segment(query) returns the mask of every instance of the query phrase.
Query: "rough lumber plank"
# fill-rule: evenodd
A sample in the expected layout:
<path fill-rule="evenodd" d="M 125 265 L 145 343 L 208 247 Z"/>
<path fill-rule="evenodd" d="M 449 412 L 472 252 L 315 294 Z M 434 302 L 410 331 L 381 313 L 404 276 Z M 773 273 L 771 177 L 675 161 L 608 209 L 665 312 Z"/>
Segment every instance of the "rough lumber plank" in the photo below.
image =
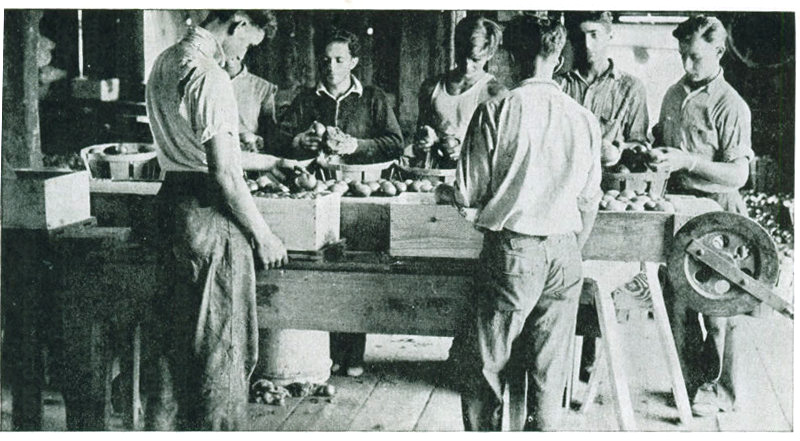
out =
<path fill-rule="evenodd" d="M 370 197 L 364 198 L 342 197 L 340 235 L 348 240 L 348 250 L 369 251 L 375 251 L 388 249 L 389 243 L 389 203 L 396 198 L 384 197 Z"/>
<path fill-rule="evenodd" d="M 672 381 L 672 390 L 678 410 L 679 418 L 683 424 L 690 424 L 692 420 L 692 414 L 683 374 L 679 362 L 678 355 L 668 317 L 663 295 L 658 277 L 658 265 L 653 263 L 646 263 L 646 272 L 650 287 L 653 306 L 653 311 L 659 337 L 666 360 L 667 370 Z"/>
<path fill-rule="evenodd" d="M 407 204 L 403 203 L 390 205 L 390 254 L 396 256 L 454 257 L 455 258 L 477 258 L 481 248 L 483 235 L 474 228 L 473 224 L 465 219 L 452 206 L 420 204 Z"/>
<path fill-rule="evenodd" d="M 347 430 L 359 410 L 373 392 L 379 380 L 379 376 L 367 371 L 362 377 L 355 378 L 340 376 L 331 377 L 329 383 L 336 388 L 336 393 L 329 404 L 326 398 L 318 397 L 306 397 L 279 429 L 283 431 L 343 431 Z"/>
<path fill-rule="evenodd" d="M 378 383 L 374 391 L 356 416 L 348 430 L 355 431 L 412 431 L 433 391 L 434 385 L 418 382 L 408 382 L 402 375 L 394 374 L 386 374 Z"/>
<path fill-rule="evenodd" d="M 628 385 L 628 378 L 624 366 L 623 349 L 619 337 L 618 326 L 616 322 L 613 301 L 609 293 L 598 290 L 595 302 L 602 335 L 602 342 L 604 351 L 607 355 L 605 359 L 612 389 L 617 405 L 617 417 L 621 430 L 626 431 L 637 430 Z"/>
<path fill-rule="evenodd" d="M 429 276 L 377 273 L 351 273 L 297 270 L 273 272 L 259 280 L 257 295 L 259 327 L 306 329 L 345 332 L 360 332 L 421 335 L 452 335 L 452 331 L 460 325 L 471 284 L 470 278 L 461 276 Z"/>
<path fill-rule="evenodd" d="M 254 198 L 257 207 L 271 229 L 284 243 L 287 249 L 302 251 L 312 251 L 320 249 L 324 244 L 339 241 L 340 223 L 340 194 L 331 194 L 313 199 L 271 199 L 259 197 Z"/>
<path fill-rule="evenodd" d="M 248 405 L 248 411 L 250 419 L 250 426 L 249 430 L 260 431 L 276 431 L 290 416 L 301 403 L 302 398 L 295 398 L 291 397 L 286 399 L 286 405 L 282 406 L 252 403 Z"/>
<path fill-rule="evenodd" d="M 161 181 L 123 181 L 107 179 L 90 179 L 90 193 L 113 194 L 122 194 L 148 196 L 155 196 L 160 190 L 162 183 Z"/>
<path fill-rule="evenodd" d="M 464 427 L 462 419 L 460 397 L 458 393 L 452 390 L 440 387 L 436 387 L 431 395 L 413 431 L 463 431 Z"/>

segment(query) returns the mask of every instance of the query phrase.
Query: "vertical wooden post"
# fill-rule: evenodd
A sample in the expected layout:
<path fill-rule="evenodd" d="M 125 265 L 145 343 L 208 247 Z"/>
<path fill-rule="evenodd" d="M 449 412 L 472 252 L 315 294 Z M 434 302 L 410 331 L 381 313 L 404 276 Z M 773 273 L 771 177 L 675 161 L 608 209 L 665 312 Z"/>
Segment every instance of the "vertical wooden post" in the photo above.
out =
<path fill-rule="evenodd" d="M 680 365 L 677 351 L 667 312 L 662 290 L 658 276 L 658 264 L 647 262 L 645 266 L 653 307 L 654 318 L 656 323 L 660 341 L 666 358 L 668 371 L 672 382 L 672 390 L 680 420 L 684 424 L 689 424 L 692 420 L 692 413 L 689 399 L 683 375 Z"/>
<path fill-rule="evenodd" d="M 3 151 L 11 165 L 15 167 L 36 167 L 42 165 L 38 105 L 39 71 L 37 64 L 37 49 L 39 38 L 39 24 L 42 14 L 41 10 L 5 10 L 5 19 L 3 67 L 3 100 L 2 139 Z"/>
<path fill-rule="evenodd" d="M 596 293 L 595 302 L 602 336 L 601 340 L 606 357 L 607 368 L 610 375 L 611 388 L 616 401 L 616 411 L 620 429 L 624 431 L 635 431 L 637 428 L 628 386 L 628 378 L 623 363 L 624 356 L 618 332 L 614 304 L 610 292 L 601 290 Z"/>

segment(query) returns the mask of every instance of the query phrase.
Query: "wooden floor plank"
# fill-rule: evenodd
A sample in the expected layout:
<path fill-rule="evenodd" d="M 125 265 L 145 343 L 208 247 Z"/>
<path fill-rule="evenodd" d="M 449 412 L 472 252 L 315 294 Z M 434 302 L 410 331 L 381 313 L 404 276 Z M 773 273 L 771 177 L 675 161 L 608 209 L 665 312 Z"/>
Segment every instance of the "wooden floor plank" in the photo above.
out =
<path fill-rule="evenodd" d="M 391 368 L 383 372 L 380 380 L 372 393 L 354 419 L 348 430 L 357 431 L 411 431 L 416 425 L 435 387 L 429 376 L 434 373 L 429 369 L 425 368 L 421 363 L 393 363 Z"/>
<path fill-rule="evenodd" d="M 332 376 L 328 383 L 336 387 L 336 393 L 329 403 L 327 398 L 311 397 L 306 397 L 295 410 L 293 414 L 286 420 L 279 429 L 283 431 L 342 431 L 347 430 L 359 410 L 367 400 L 374 390 L 379 380 L 379 376 L 368 372 L 358 378 L 354 378 L 339 376 Z"/>
<path fill-rule="evenodd" d="M 430 397 L 413 431 L 440 431 L 444 432 L 459 431 L 463 431 L 464 427 L 462 419 L 460 396 L 456 391 L 449 389 L 440 387 L 436 387 Z"/>
<path fill-rule="evenodd" d="M 302 400 L 301 398 L 290 398 L 286 398 L 286 405 L 282 406 L 262 404 L 257 404 L 253 403 L 248 405 L 248 410 L 250 418 L 250 430 L 257 431 L 277 431 L 283 423 L 295 410 Z"/>

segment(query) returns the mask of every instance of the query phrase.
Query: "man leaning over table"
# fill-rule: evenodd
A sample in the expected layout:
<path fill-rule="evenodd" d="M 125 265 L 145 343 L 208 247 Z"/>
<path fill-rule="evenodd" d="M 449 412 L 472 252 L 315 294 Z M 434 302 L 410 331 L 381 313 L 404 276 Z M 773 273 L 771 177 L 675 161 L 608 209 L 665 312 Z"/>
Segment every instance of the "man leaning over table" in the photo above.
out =
<path fill-rule="evenodd" d="M 160 253 L 159 278 L 163 288 L 155 295 L 147 331 L 150 346 L 155 353 L 143 376 L 149 385 L 146 427 L 159 430 L 247 430 L 248 381 L 257 360 L 258 326 L 256 318 L 255 271 L 257 264 L 268 268 L 280 266 L 288 258 L 283 244 L 272 232 L 257 209 L 243 178 L 243 164 L 250 169 L 277 171 L 278 167 L 292 168 L 296 163 L 265 155 L 239 151 L 238 113 L 231 81 L 224 68 L 226 56 L 243 56 L 250 46 L 259 44 L 264 39 L 266 20 L 262 11 L 210 11 L 201 25 L 189 29 L 183 39 L 160 54 L 155 61 L 146 87 L 146 104 L 160 164 L 166 171 L 166 177 L 158 196 L 160 233 L 164 242 Z"/>

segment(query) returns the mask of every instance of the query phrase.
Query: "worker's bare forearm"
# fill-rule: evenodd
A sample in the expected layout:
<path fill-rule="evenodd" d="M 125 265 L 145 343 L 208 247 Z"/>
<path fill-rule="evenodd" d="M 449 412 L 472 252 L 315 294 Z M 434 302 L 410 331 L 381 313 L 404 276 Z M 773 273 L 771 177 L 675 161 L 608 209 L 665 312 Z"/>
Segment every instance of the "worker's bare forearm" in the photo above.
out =
<path fill-rule="evenodd" d="M 711 182 L 718 184 L 735 188 L 740 188 L 746 183 L 749 172 L 749 166 L 746 158 L 742 158 L 732 162 L 716 162 L 703 158 L 696 157 L 696 164 L 690 172 Z"/>
<path fill-rule="evenodd" d="M 582 249 L 588 240 L 590 236 L 596 219 L 597 213 L 597 208 L 592 208 L 594 209 L 579 210 L 581 215 L 581 219 L 583 227 L 581 231 L 577 235 L 577 240 L 579 248 Z"/>
<path fill-rule="evenodd" d="M 257 240 L 261 240 L 270 235 L 271 231 L 258 210 L 246 184 L 243 178 L 243 172 L 239 160 L 239 151 L 238 140 L 231 134 L 222 134 L 214 137 L 206 143 L 207 159 L 210 178 L 218 185 L 226 207 L 248 236 Z"/>
<path fill-rule="evenodd" d="M 271 230 L 258 210 L 245 182 L 241 177 L 225 172 L 212 173 L 212 177 L 220 187 L 226 206 L 233 216 L 249 237 L 254 238 L 258 240 L 264 236 L 271 234 Z"/>
<path fill-rule="evenodd" d="M 241 152 L 241 162 L 243 170 L 254 171 L 262 171 L 274 169 L 281 163 L 282 159 L 272 155 L 250 152 Z"/>

